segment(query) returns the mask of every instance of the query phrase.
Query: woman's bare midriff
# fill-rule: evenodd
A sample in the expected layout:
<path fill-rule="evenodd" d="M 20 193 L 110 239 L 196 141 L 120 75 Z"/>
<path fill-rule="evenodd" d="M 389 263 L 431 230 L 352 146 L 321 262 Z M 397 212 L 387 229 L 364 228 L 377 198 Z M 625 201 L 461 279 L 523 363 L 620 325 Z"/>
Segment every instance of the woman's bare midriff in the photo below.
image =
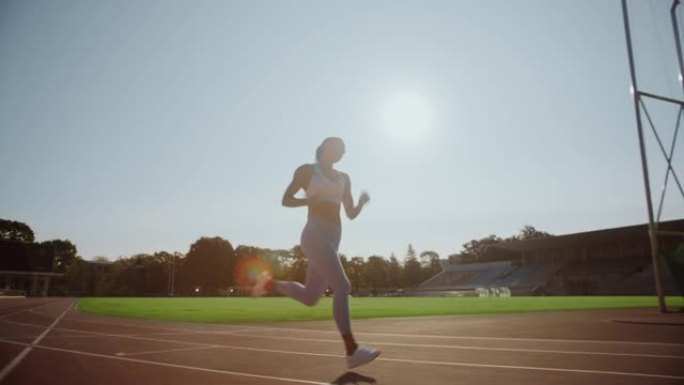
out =
<path fill-rule="evenodd" d="M 331 223 L 339 225 L 341 223 L 340 216 L 340 203 L 333 202 L 329 201 L 320 201 L 309 205 L 309 216 L 324 220 Z"/>

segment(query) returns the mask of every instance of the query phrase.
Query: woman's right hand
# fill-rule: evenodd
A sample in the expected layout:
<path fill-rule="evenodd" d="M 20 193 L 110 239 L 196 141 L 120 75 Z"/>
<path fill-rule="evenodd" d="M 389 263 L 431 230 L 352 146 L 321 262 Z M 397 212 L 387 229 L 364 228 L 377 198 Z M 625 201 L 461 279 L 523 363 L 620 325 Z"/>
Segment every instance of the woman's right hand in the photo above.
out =
<path fill-rule="evenodd" d="M 362 206 L 369 202 L 370 201 L 370 197 L 368 193 L 364 191 L 364 192 L 361 193 L 359 200 L 359 205 Z"/>

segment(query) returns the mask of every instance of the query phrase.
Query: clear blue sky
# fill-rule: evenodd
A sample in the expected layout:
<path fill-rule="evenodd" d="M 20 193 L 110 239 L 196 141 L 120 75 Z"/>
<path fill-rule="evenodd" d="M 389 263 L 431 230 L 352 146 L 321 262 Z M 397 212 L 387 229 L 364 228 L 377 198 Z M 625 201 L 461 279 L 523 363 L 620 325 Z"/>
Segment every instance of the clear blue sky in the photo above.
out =
<path fill-rule="evenodd" d="M 618 0 L 516 1 L 155 1 L 3 0 L 0 9 L 0 218 L 19 220 L 32 226 L 39 241 L 57 238 L 73 240 L 84 258 L 126 256 L 163 250 L 185 252 L 199 236 L 222 236 L 233 243 L 285 249 L 297 245 L 307 210 L 282 208 L 280 198 L 296 167 L 313 160 L 315 148 L 325 136 L 341 136 L 347 143 L 347 154 L 337 167 L 351 175 L 354 195 L 367 189 L 373 201 L 356 221 L 345 221 L 341 252 L 349 256 L 403 255 L 410 242 L 418 252 L 434 249 L 444 257 L 460 250 L 462 243 L 491 234 L 510 236 L 526 224 L 556 234 L 643 223 L 647 220 L 620 4 Z M 631 1 L 640 83 L 649 90 L 681 98 L 669 26 L 669 1 Z M 671 185 L 663 219 L 684 218 L 684 204 Z M 668 139 L 672 134 L 677 110 L 654 109 Z M 652 141 L 654 191 L 659 192 L 665 172 Z M 681 173 L 683 144 L 674 160 Z"/>

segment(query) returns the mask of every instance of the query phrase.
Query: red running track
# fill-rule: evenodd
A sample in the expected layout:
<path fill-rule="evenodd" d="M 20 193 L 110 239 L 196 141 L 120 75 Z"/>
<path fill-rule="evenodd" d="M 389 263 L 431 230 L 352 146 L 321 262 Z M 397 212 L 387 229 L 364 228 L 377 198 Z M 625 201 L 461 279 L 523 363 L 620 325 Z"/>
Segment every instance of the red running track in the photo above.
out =
<path fill-rule="evenodd" d="M 660 315 L 656 309 L 548 312 L 542 313 L 362 320 L 352 322 L 359 341 L 382 349 L 383 353 L 375 362 L 350 372 L 345 369 L 341 342 L 332 321 L 294 322 L 271 324 L 209 324 L 151 321 L 90 315 L 76 311 L 74 299 L 0 299 L 0 384 L 202 384 L 448 384 L 501 384 L 514 385 L 547 384 L 684 384 L 684 314 Z"/>

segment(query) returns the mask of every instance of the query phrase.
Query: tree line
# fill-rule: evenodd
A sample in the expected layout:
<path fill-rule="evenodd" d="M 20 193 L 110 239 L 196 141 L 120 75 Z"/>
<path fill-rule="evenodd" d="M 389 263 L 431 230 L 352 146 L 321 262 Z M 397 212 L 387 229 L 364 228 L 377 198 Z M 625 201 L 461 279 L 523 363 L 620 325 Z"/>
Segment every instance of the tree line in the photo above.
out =
<path fill-rule="evenodd" d="M 243 245 L 233 248 L 231 242 L 220 237 L 202 237 L 192 244 L 187 254 L 162 251 L 151 254 L 138 254 L 128 257 L 122 257 L 112 262 L 104 261 L 85 261 L 77 256 L 71 259 L 65 270 L 65 286 L 62 290 L 71 295 L 118 295 L 122 296 L 141 295 L 245 295 L 249 287 L 253 284 L 255 276 L 252 270 L 255 266 L 258 271 L 267 270 L 277 279 L 298 281 L 304 283 L 308 266 L 307 260 L 298 244 L 290 249 L 272 249 Z M 389 257 L 374 255 L 367 258 L 340 256 L 341 263 L 351 283 L 353 295 L 365 295 L 399 291 L 415 287 L 425 280 L 441 271 L 439 255 L 431 250 L 417 254 L 410 244 L 403 262 L 393 255 Z"/>
<path fill-rule="evenodd" d="M 52 270 L 65 275 L 52 284 L 51 295 L 118 295 L 122 296 L 149 295 L 239 295 L 253 282 L 255 270 L 266 269 L 277 279 L 304 282 L 307 270 L 307 260 L 299 245 L 286 249 L 271 249 L 245 245 L 234 247 L 230 241 L 219 237 L 202 237 L 191 245 L 187 253 L 160 251 L 150 254 L 139 254 L 120 258 L 111 262 L 102 257 L 97 257 L 92 261 L 85 260 L 78 255 L 76 245 L 68 240 L 50 240 L 39 243 L 52 248 L 55 256 Z M 367 257 L 341 255 L 340 260 L 351 284 L 353 295 L 363 295 L 396 292 L 413 288 L 441 271 L 443 267 L 438 253 L 429 249 L 418 254 L 410 243 L 401 261 L 392 253 L 389 257 L 374 255 Z M 500 238 L 493 235 L 464 243 L 458 262 L 454 254 L 447 259 L 453 263 L 473 262 L 483 256 L 487 246 L 500 242 L 549 236 L 549 233 L 540 232 L 530 226 L 525 226 L 517 236 Z M 34 234 L 29 226 L 20 222 L 0 219 L 0 239 L 22 242 L 34 243 Z"/>

